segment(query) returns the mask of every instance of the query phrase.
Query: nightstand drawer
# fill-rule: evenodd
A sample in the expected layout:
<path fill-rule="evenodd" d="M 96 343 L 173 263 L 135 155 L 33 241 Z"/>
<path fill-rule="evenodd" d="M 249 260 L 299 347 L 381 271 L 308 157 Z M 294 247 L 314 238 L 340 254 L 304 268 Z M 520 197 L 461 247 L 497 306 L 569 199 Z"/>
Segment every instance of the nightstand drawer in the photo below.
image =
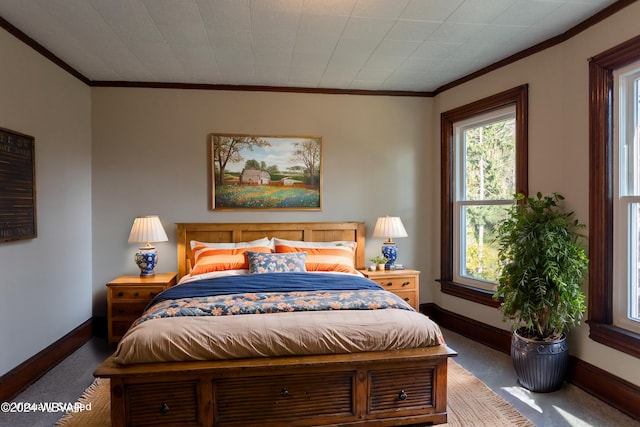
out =
<path fill-rule="evenodd" d="M 113 320 L 110 325 L 112 329 L 111 333 L 112 333 L 113 338 L 118 340 L 125 334 L 132 324 L 136 319 L 134 318 L 130 320 Z"/>
<path fill-rule="evenodd" d="M 165 289 L 165 286 L 119 286 L 116 288 L 111 288 L 111 297 L 113 301 L 122 300 L 136 300 L 148 302 L 154 297 Z"/>
<path fill-rule="evenodd" d="M 394 294 L 399 297 L 413 307 L 417 307 L 416 292 L 413 290 L 408 290 L 404 291 L 400 290 L 401 291 L 393 291 L 393 295 Z"/>
<path fill-rule="evenodd" d="M 136 318 L 141 316 L 148 303 L 147 301 L 124 302 L 120 302 L 116 300 L 112 302 L 111 309 L 111 316 L 114 318 L 120 318 L 124 317 L 131 318 Z"/>
<path fill-rule="evenodd" d="M 373 279 L 385 289 L 394 292 L 405 290 L 411 290 L 415 289 L 416 285 L 415 281 L 415 277 L 411 276 L 404 277 L 389 277 Z"/>

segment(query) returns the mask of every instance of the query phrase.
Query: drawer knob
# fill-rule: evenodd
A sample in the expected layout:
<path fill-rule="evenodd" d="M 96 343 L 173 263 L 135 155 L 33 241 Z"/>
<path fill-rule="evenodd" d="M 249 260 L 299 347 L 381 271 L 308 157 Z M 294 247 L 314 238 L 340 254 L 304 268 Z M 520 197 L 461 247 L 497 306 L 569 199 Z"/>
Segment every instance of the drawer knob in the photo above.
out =
<path fill-rule="evenodd" d="M 169 407 L 166 403 L 162 403 L 162 404 L 160 408 L 160 413 L 163 414 L 167 414 L 169 411 Z"/>
<path fill-rule="evenodd" d="M 121 314 L 125 312 L 125 310 L 121 308 L 120 308 L 117 310 L 119 314 Z"/>
<path fill-rule="evenodd" d="M 120 297 L 124 296 L 124 292 L 120 291 L 118 294 L 119 298 Z"/>
<path fill-rule="evenodd" d="M 286 388 L 282 388 L 280 392 L 281 397 L 285 398 L 289 396 L 289 393 L 287 389 Z"/>
<path fill-rule="evenodd" d="M 401 401 L 403 401 L 407 399 L 408 397 L 407 392 L 406 394 L 405 390 L 401 390 L 398 395 L 398 399 Z"/>
<path fill-rule="evenodd" d="M 393 286 L 393 282 L 392 281 L 388 281 L 390 282 L 387 282 L 386 286 L 390 286 L 389 287 Z"/>
<path fill-rule="evenodd" d="M 404 300 L 404 301 L 409 302 L 410 300 L 410 298 L 409 297 L 405 297 Z"/>
<path fill-rule="evenodd" d="M 133 297 L 138 297 L 139 296 L 139 292 L 135 292 L 133 295 L 135 296 Z"/>
<path fill-rule="evenodd" d="M 410 281 L 406 281 L 402 283 L 403 288 L 404 287 L 410 285 Z"/>

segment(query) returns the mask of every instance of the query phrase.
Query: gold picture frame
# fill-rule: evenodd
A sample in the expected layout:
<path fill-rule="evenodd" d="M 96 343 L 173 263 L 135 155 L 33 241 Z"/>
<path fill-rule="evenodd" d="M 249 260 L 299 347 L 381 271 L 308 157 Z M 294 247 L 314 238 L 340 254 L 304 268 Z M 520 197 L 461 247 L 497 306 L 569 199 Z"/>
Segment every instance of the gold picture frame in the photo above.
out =
<path fill-rule="evenodd" d="M 322 136 L 280 136 L 212 133 L 210 137 L 210 161 L 211 209 L 252 210 L 322 210 Z"/>

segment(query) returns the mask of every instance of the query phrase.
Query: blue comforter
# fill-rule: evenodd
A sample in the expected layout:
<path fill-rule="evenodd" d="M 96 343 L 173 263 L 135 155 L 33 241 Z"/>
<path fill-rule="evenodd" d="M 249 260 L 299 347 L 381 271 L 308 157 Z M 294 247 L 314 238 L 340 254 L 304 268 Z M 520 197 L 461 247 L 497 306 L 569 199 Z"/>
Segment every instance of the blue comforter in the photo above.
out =
<path fill-rule="evenodd" d="M 154 319 L 191 316 L 221 316 L 251 314 L 263 314 L 302 311 L 368 310 L 393 309 L 414 310 L 402 298 L 385 290 L 379 285 L 361 276 L 320 273 L 264 273 L 222 277 L 181 284 L 169 289 L 155 297 L 143 314 L 134 324 L 138 324 Z"/>
<path fill-rule="evenodd" d="M 155 304 L 166 300 L 235 294 L 275 292 L 299 292 L 325 290 L 341 291 L 364 290 L 383 290 L 381 286 L 367 278 L 360 276 L 343 274 L 303 273 L 270 273 L 227 276 L 191 282 L 172 287 L 159 294 L 149 303 L 148 308 Z"/>

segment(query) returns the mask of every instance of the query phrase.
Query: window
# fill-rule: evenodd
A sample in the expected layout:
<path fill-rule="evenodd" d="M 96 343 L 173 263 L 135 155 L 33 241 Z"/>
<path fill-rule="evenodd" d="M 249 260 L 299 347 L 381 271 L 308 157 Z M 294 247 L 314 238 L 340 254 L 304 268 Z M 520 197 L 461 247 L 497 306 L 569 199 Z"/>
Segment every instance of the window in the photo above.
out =
<path fill-rule="evenodd" d="M 640 63 L 635 63 L 614 72 L 614 86 L 618 88 L 618 102 L 614 102 L 614 119 L 618 126 L 614 126 L 614 173 L 617 177 L 614 183 L 614 263 L 618 267 L 614 269 L 613 282 L 613 294 L 614 298 L 613 315 L 614 325 L 636 332 L 640 332 L 639 292 L 638 271 L 640 267 L 639 259 L 640 181 L 640 152 L 638 128 L 640 124 Z"/>
<path fill-rule="evenodd" d="M 499 264 L 498 257 L 498 248 L 495 242 L 495 227 L 505 219 L 506 210 L 512 202 L 515 191 L 515 104 L 508 107 L 471 118 L 454 124 L 455 145 L 454 184 L 455 188 L 454 209 L 454 253 L 460 255 L 454 257 L 454 281 L 487 290 L 495 291 Z"/>
<path fill-rule="evenodd" d="M 491 306 L 498 306 L 492 298 L 498 274 L 497 247 L 493 241 L 495 226 L 504 218 L 505 210 L 513 201 L 513 193 L 527 191 L 527 85 L 518 87 L 442 114 L 441 119 L 442 145 L 442 189 L 441 288 L 443 292 Z"/>
<path fill-rule="evenodd" d="M 637 132 L 638 126 L 638 84 L 640 64 L 632 65 L 640 60 L 640 36 L 593 57 L 589 62 L 590 86 L 589 126 L 590 144 L 590 198 L 589 253 L 590 258 L 588 323 L 590 328 L 590 337 L 596 341 L 640 358 L 640 329 L 638 325 L 638 292 L 640 191 L 638 183 L 640 157 Z"/>

